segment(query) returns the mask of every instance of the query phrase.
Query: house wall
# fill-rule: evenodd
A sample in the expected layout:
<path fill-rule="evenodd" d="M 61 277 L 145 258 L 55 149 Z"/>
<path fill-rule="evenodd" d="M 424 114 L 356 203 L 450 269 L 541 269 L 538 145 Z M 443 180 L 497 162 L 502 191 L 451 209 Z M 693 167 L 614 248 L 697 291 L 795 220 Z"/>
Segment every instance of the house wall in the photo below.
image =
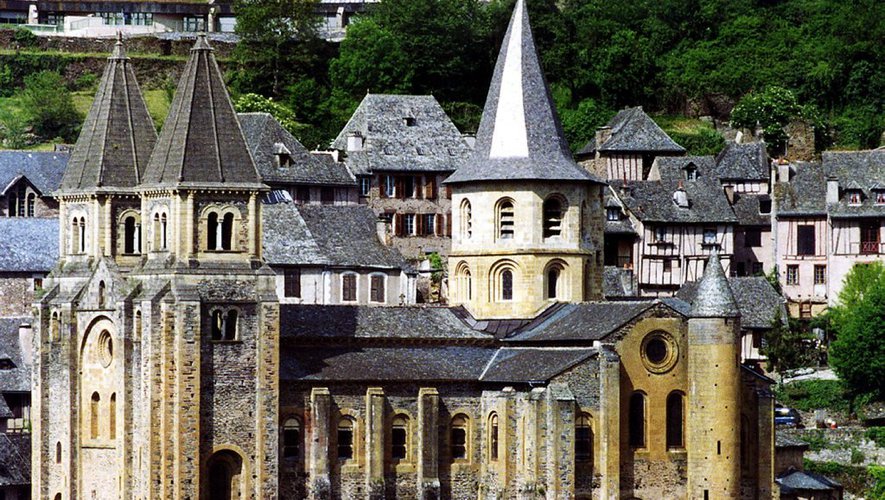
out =
<path fill-rule="evenodd" d="M 775 260 L 773 234 L 770 226 L 755 226 L 751 228 L 759 230 L 761 239 L 761 246 L 747 247 L 745 237 L 748 227 L 744 226 L 737 226 L 734 231 L 734 254 L 733 263 L 730 270 L 733 275 L 741 275 L 739 270 L 740 268 L 739 264 L 743 263 L 743 275 L 750 276 L 754 275 L 753 270 L 753 263 L 761 263 L 764 275 L 770 273 L 774 267 Z"/>
<path fill-rule="evenodd" d="M 6 196 L 0 196 L 0 216 L 11 217 L 20 216 L 19 211 L 23 208 L 19 208 L 19 203 L 24 202 L 24 208 L 26 214 L 27 212 L 26 202 L 29 195 L 33 194 L 35 198 L 33 217 L 42 218 L 54 218 L 58 216 L 58 202 L 53 198 L 46 196 L 39 196 L 27 182 L 22 181 L 8 188 Z"/>
<path fill-rule="evenodd" d="M 272 267 L 276 273 L 275 288 L 281 304 L 390 305 L 415 304 L 414 287 L 414 277 L 408 275 L 400 270 L 340 269 L 331 270 L 317 267 L 300 267 L 301 285 L 301 297 L 285 297 L 285 267 Z M 342 297 L 342 277 L 346 274 L 357 274 L 357 300 L 353 302 L 343 302 Z M 385 301 L 380 303 L 370 301 L 371 275 L 383 275 L 385 280 Z"/>
<path fill-rule="evenodd" d="M 885 229 L 880 220 L 872 219 L 849 219 L 845 220 L 831 219 L 831 226 L 832 235 L 831 240 L 827 281 L 829 290 L 827 297 L 830 305 L 834 305 L 837 300 L 846 276 L 855 265 L 882 261 L 882 253 L 885 253 Z M 879 226 L 879 243 L 865 248 L 861 248 L 861 224 L 871 224 Z"/>
<path fill-rule="evenodd" d="M 811 303 L 812 316 L 825 309 L 829 292 L 828 283 L 814 284 L 814 266 L 828 266 L 828 242 L 830 238 L 830 230 L 825 216 L 816 217 L 796 218 L 779 218 L 776 223 L 777 231 L 777 245 L 778 273 L 783 292 L 788 301 L 788 310 L 792 316 L 798 317 L 800 313 L 800 303 Z M 797 231 L 799 226 L 813 226 L 815 234 L 814 255 L 798 255 Z M 798 281 L 795 285 L 788 282 L 786 277 L 790 266 L 797 266 L 798 272 Z M 829 276 L 826 281 L 832 282 Z"/>
<path fill-rule="evenodd" d="M 42 284 L 47 272 L 2 272 L 0 276 L 0 317 L 15 317 L 30 316 L 32 312 L 32 304 L 37 294 L 42 292 Z"/>

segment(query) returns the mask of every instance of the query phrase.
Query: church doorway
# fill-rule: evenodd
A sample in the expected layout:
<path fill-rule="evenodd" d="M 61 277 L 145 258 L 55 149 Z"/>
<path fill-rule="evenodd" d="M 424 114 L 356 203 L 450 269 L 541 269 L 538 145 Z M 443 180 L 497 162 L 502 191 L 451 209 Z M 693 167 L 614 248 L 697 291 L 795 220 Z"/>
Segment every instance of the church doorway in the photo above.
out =
<path fill-rule="evenodd" d="M 203 491 L 208 491 L 208 500 L 234 500 L 242 498 L 242 458 L 236 453 L 229 450 L 223 450 L 216 453 L 209 459 L 208 466 L 208 488 Z"/>

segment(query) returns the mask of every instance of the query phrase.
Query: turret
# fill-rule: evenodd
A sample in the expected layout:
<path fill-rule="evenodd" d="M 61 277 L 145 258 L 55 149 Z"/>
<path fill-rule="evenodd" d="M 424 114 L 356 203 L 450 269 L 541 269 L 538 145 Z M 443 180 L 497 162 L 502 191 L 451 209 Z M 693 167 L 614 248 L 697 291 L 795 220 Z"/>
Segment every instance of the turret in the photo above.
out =
<path fill-rule="evenodd" d="M 452 187 L 453 236 L 449 262 L 451 303 L 464 305 L 477 319 L 510 318 L 531 318 L 553 302 L 601 299 L 602 251 L 602 183 L 575 163 L 568 148 L 539 62 L 523 0 L 516 4 L 498 59 L 477 136 L 473 154 L 446 182 Z"/>
<path fill-rule="evenodd" d="M 739 353 L 740 325 L 738 308 L 717 254 L 715 252 L 709 259 L 694 302 L 688 322 L 688 379 L 689 383 L 687 433 L 688 479 L 688 498 L 703 499 L 736 498 L 740 496 L 740 382 Z"/>

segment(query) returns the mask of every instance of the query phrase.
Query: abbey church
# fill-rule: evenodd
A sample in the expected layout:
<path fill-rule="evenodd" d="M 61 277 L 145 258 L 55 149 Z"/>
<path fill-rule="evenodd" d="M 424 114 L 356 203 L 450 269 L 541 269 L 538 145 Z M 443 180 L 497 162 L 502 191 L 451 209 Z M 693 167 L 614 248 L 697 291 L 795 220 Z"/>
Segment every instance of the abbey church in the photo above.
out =
<path fill-rule="evenodd" d="M 472 153 L 444 183 L 451 192 L 451 247 L 448 252 L 449 305 L 409 305 L 409 301 L 340 305 L 284 300 L 270 258 L 270 214 L 296 210 L 262 177 L 208 41 L 200 36 L 190 54 L 164 125 L 157 135 L 121 40 L 110 56 L 95 99 L 56 193 L 59 206 L 59 259 L 35 305 L 32 419 L 32 496 L 53 499 L 501 499 L 506 498 L 683 499 L 763 499 L 775 497 L 771 380 L 740 363 L 740 313 L 716 252 L 709 258 L 692 304 L 677 298 L 606 301 L 603 297 L 604 182 L 574 162 L 565 140 L 539 61 L 523 1 L 518 0 L 502 46 Z M 344 276 L 340 293 L 374 297 L 387 278 L 348 281 Z M 307 244 L 293 237 L 283 245 L 299 256 Z M 348 211 L 338 210 L 324 222 L 332 226 Z"/>

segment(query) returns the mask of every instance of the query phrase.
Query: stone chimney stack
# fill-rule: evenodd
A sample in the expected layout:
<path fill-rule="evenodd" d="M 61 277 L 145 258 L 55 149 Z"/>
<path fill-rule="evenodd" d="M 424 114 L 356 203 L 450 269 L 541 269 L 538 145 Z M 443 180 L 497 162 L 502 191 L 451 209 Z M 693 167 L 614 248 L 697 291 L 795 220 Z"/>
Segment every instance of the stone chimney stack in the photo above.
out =
<path fill-rule="evenodd" d="M 676 205 L 681 208 L 689 208 L 689 202 L 688 197 L 683 185 L 682 181 L 680 180 L 677 188 L 673 195 L 673 200 Z"/>
<path fill-rule="evenodd" d="M 839 199 L 839 182 L 837 178 L 833 176 L 827 176 L 826 204 L 833 204 L 838 203 Z"/>
<path fill-rule="evenodd" d="M 22 323 L 19 327 L 19 342 L 22 355 L 22 359 L 25 365 L 31 366 L 33 361 L 33 327 L 28 323 Z"/>
<path fill-rule="evenodd" d="M 347 152 L 355 152 L 362 151 L 364 146 L 364 139 L 359 132 L 350 132 L 347 137 Z"/>
<path fill-rule="evenodd" d="M 610 139 L 612 131 L 611 127 L 607 126 L 603 126 L 597 129 L 595 137 L 596 143 L 596 157 L 599 158 L 599 150 L 605 142 L 606 142 Z"/>
<path fill-rule="evenodd" d="M 778 181 L 786 183 L 790 181 L 790 163 L 782 159 L 778 161 L 777 165 L 778 173 Z"/>
<path fill-rule="evenodd" d="M 392 240 L 391 233 L 392 235 L 391 221 L 385 218 L 378 218 L 376 222 L 376 228 L 377 236 L 380 242 L 386 246 L 390 246 L 392 244 Z"/>

